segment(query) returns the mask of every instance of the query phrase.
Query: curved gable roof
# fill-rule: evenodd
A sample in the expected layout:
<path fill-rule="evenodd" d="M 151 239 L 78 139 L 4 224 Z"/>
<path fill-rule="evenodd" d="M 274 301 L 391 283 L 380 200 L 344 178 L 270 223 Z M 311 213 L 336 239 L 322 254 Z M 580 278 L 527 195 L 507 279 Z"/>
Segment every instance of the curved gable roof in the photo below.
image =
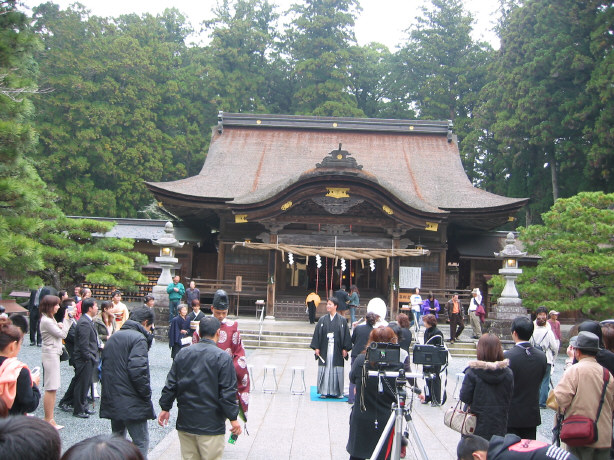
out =
<path fill-rule="evenodd" d="M 424 212 L 481 210 L 492 208 L 517 210 L 527 199 L 507 198 L 475 188 L 468 179 L 462 165 L 457 145 L 452 139 L 446 122 L 429 122 L 394 120 L 352 119 L 255 115 L 221 114 L 222 122 L 214 131 L 204 167 L 197 176 L 170 182 L 147 183 L 156 196 L 188 197 L 192 200 L 247 204 L 263 201 L 281 192 L 311 170 L 341 144 L 362 167 L 361 173 L 373 180 L 408 206 Z"/>

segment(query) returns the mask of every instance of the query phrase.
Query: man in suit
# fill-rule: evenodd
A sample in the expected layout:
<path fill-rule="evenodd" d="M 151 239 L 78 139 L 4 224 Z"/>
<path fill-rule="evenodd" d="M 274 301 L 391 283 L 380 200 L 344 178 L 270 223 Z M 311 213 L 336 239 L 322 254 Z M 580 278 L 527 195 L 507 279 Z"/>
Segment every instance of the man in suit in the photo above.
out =
<path fill-rule="evenodd" d="M 32 290 L 28 304 L 29 316 L 30 342 L 30 346 L 35 346 L 42 347 L 42 339 L 40 329 L 40 318 L 39 305 L 44 296 L 52 294 L 52 288 L 45 286 L 39 286 L 37 290 Z"/>
<path fill-rule="evenodd" d="M 546 372 L 548 366 L 545 353 L 530 345 L 529 341 L 533 333 L 534 325 L 529 318 L 522 316 L 514 319 L 511 328 L 512 337 L 515 343 L 514 347 L 504 353 L 514 374 L 514 387 L 508 415 L 508 433 L 513 433 L 524 439 L 536 439 L 536 428 L 541 422 L 539 403 L 539 394 L 541 382 Z"/>
<path fill-rule="evenodd" d="M 96 301 L 90 297 L 82 301 L 82 315 L 77 324 L 75 334 L 74 360 L 76 381 L 74 386 L 73 405 L 73 416 L 81 418 L 87 418 L 94 413 L 87 408 L 87 393 L 91 386 L 93 373 L 98 361 L 98 336 L 94 325 L 93 320 L 98 311 L 98 307 Z"/>

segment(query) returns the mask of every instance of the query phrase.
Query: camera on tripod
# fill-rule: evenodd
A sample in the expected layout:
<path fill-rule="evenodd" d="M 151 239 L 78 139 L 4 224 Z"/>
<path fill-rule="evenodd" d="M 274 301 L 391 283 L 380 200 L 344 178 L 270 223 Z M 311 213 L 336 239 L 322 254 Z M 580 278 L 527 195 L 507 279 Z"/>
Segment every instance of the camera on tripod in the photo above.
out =
<path fill-rule="evenodd" d="M 418 344 L 413 347 L 413 364 L 420 364 L 428 366 L 445 366 L 448 362 L 448 351 L 444 348 L 434 345 L 420 345 Z"/>
<path fill-rule="evenodd" d="M 400 345 L 392 343 L 384 343 L 372 342 L 366 352 L 366 360 L 374 367 L 381 369 L 389 369 L 393 368 L 398 369 L 400 365 Z"/>

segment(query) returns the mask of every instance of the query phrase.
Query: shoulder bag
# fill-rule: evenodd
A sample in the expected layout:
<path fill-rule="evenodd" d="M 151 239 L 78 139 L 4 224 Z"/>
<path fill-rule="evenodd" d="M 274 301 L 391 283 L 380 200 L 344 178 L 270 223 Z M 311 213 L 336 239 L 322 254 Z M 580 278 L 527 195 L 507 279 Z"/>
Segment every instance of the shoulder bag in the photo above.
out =
<path fill-rule="evenodd" d="M 580 446 L 585 446 L 596 442 L 598 438 L 597 422 L 600 416 L 609 379 L 609 371 L 603 368 L 603 378 L 604 382 L 600 400 L 599 406 L 595 420 L 581 415 L 573 415 L 565 418 L 562 422 L 561 426 L 560 439 L 568 445 L 573 447 Z"/>
<path fill-rule="evenodd" d="M 66 347 L 67 346 L 62 345 L 62 352 L 60 356 L 60 361 L 67 361 L 70 359 L 70 355 Z"/>
<path fill-rule="evenodd" d="M 450 428 L 464 435 L 474 434 L 477 422 L 477 418 L 475 414 L 471 413 L 469 407 L 462 408 L 460 407 L 461 401 L 459 400 L 455 406 L 447 409 L 444 415 L 444 424 Z"/>

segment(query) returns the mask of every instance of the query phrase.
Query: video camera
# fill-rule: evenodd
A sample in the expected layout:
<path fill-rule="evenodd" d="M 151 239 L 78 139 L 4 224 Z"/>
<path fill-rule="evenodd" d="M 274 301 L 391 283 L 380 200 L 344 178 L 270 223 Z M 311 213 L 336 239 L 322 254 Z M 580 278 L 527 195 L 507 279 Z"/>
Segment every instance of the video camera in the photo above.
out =
<path fill-rule="evenodd" d="M 392 343 L 382 343 L 372 342 L 366 351 L 366 359 L 373 367 L 382 368 L 394 368 L 398 369 L 400 365 L 400 345 Z"/>
<path fill-rule="evenodd" d="M 433 345 L 420 345 L 418 344 L 413 346 L 413 364 L 420 364 L 430 366 L 442 366 L 448 364 L 448 351 L 444 348 Z"/>

